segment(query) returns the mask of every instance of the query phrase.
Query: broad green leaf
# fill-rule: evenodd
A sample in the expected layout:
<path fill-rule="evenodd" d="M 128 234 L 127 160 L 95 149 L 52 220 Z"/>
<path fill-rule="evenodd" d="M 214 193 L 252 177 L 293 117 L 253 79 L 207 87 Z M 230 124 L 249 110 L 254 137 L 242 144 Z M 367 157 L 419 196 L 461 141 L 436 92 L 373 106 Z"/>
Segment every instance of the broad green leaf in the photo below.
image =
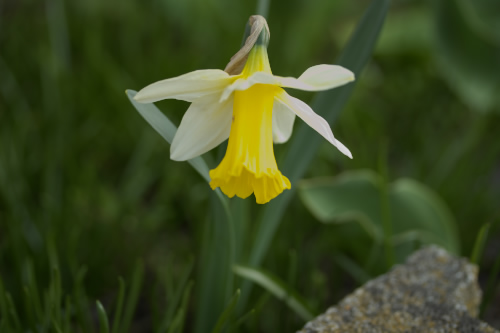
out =
<path fill-rule="evenodd" d="M 300 124 L 299 128 L 292 136 L 289 150 L 280 166 L 284 175 L 288 177 L 292 183 L 292 189 L 284 193 L 266 205 L 260 217 L 258 228 L 254 243 L 251 248 L 249 262 L 250 266 L 259 266 L 269 247 L 285 211 L 296 190 L 296 182 L 303 176 L 324 139 L 305 124 Z M 361 76 L 361 72 L 369 60 L 385 19 L 389 6 L 390 0 L 373 0 L 361 19 L 354 32 L 336 63 L 353 71 L 358 81 Z M 317 94 L 311 105 L 316 112 L 321 115 L 331 124 L 338 116 L 346 103 L 354 88 L 355 84 L 350 84 L 343 87 L 323 92 Z M 250 286 L 248 282 L 243 288 L 241 306 L 245 307 L 250 291 Z"/>
<path fill-rule="evenodd" d="M 375 242 L 380 243 L 383 233 L 381 210 L 380 186 L 381 180 L 379 176 L 372 171 L 366 170 L 348 172 L 333 178 L 307 180 L 301 182 L 299 193 L 302 200 L 311 213 L 322 222 L 336 224 L 348 222 L 353 222 L 359 224 Z M 430 188 L 413 180 L 407 179 L 400 179 L 390 185 L 388 194 L 393 233 L 393 245 L 402 246 L 406 243 L 417 240 L 423 243 L 430 243 L 439 245 L 454 253 L 458 253 L 459 248 L 457 231 L 453 217 L 444 203 Z M 404 255 L 410 250 L 407 246 L 404 251 L 400 251 L 400 259 L 404 259 Z"/>
<path fill-rule="evenodd" d="M 440 62 L 440 68 L 451 87 L 475 110 L 482 111 L 500 110 L 500 100 L 499 96 L 500 86 L 500 44 L 495 40 L 486 38 L 471 27 L 465 17 L 476 5 L 464 6 L 458 4 L 471 4 L 467 1 L 449 0 L 435 1 L 437 35 L 436 46 L 438 51 L 437 55 Z"/>
<path fill-rule="evenodd" d="M 420 242 L 440 245 L 449 251 L 455 254 L 459 254 L 459 244 L 456 223 L 449 209 L 439 196 L 431 189 L 423 184 L 411 179 L 399 179 L 390 186 L 389 191 L 393 228 L 395 236 L 409 232 L 413 232 L 417 235 Z"/>
<path fill-rule="evenodd" d="M 432 13 L 429 6 L 418 8 L 412 7 L 407 10 L 400 11 L 395 15 L 389 16 L 385 22 L 384 31 L 381 35 L 374 52 L 375 54 L 385 56 L 389 55 L 414 54 L 427 54 L 431 53 L 433 28 Z"/>
<path fill-rule="evenodd" d="M 279 299 L 283 301 L 295 312 L 303 319 L 307 321 L 311 320 L 314 316 L 313 315 L 306 305 L 303 299 L 294 291 L 282 281 L 278 278 L 269 273 L 259 269 L 246 266 L 236 265 L 233 268 L 234 273 L 259 285 Z"/>
<path fill-rule="evenodd" d="M 382 231 L 381 224 L 376 224 L 372 221 L 380 221 L 380 200 L 379 185 L 382 179 L 375 173 L 368 170 L 346 172 L 335 178 L 324 178 L 308 180 L 304 180 L 299 183 L 299 195 L 306 206 L 315 217 L 320 221 L 324 223 L 344 223 L 353 221 L 361 226 L 372 239 L 380 242 L 383 236 Z"/>
<path fill-rule="evenodd" d="M 147 122 L 169 143 L 171 143 L 177 130 L 174 124 L 152 103 L 139 103 L 133 99 L 137 92 L 133 90 L 127 90 L 126 93 L 130 101 L 136 109 Z M 203 158 L 199 156 L 188 161 L 199 174 L 208 182 L 210 181 L 209 173 L 209 169 Z"/>

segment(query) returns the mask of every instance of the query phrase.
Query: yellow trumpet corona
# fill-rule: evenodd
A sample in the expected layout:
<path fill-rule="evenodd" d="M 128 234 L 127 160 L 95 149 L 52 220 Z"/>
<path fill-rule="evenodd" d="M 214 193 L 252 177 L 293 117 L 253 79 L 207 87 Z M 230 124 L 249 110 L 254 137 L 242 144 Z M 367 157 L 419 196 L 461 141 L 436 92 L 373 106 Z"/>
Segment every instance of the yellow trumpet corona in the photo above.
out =
<path fill-rule="evenodd" d="M 233 113 L 232 122 L 226 154 L 219 166 L 210 171 L 210 186 L 214 189 L 218 187 L 229 197 L 237 196 L 241 198 L 246 198 L 254 193 L 258 204 L 266 203 L 277 196 L 285 189 L 291 189 L 290 182 L 278 169 L 273 150 L 272 115 L 274 99 L 281 89 L 277 86 L 264 84 L 256 84 L 248 89 L 234 92 Z M 266 48 L 259 45 L 254 47 L 250 54 L 242 74 L 243 78 L 247 78 L 252 74 L 259 71 L 271 74 Z"/>

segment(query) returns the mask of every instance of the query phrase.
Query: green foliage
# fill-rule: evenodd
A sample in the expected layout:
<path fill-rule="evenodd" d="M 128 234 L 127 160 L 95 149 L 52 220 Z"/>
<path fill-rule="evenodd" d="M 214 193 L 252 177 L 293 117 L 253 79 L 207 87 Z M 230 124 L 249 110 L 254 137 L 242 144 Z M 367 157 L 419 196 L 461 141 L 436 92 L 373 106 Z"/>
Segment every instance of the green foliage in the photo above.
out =
<path fill-rule="evenodd" d="M 133 99 L 137 92 L 131 90 L 127 90 L 126 93 L 130 101 L 148 123 L 169 143 L 171 143 L 177 130 L 176 126 L 153 104 L 149 103 L 146 104 L 137 102 Z M 188 161 L 192 166 L 206 181 L 210 181 L 209 174 L 209 169 L 206 163 L 202 157 L 197 157 Z"/>
<path fill-rule="evenodd" d="M 358 227 L 349 227 L 338 230 L 340 239 L 344 239 L 345 250 L 356 254 L 358 261 L 362 261 L 366 256 L 365 250 L 350 239 L 365 240 L 371 242 L 373 246 L 382 246 L 385 237 L 390 237 L 391 245 L 397 248 L 398 262 L 402 262 L 414 248 L 414 243 L 439 245 L 453 253 L 458 253 L 459 242 L 455 222 L 449 210 L 439 197 L 430 189 L 424 185 L 409 179 L 400 179 L 391 184 L 388 188 L 388 201 L 393 234 L 388 236 L 384 231 L 382 195 L 385 181 L 377 174 L 369 170 L 361 170 L 344 173 L 334 178 L 321 178 L 301 181 L 299 194 L 305 205 L 318 220 L 324 223 L 333 224 L 355 223 Z"/>
<path fill-rule="evenodd" d="M 383 24 L 389 5 L 389 1 L 383 0 L 377 0 L 372 2 L 370 6 L 365 13 L 339 59 L 336 63 L 350 69 L 357 77 L 361 72 L 371 56 L 372 50 Z M 282 162 L 284 175 L 285 173 L 293 184 L 300 179 L 306 171 L 323 139 L 307 125 L 302 124 L 290 141 L 290 147 Z M 279 224 L 283 219 L 283 215 L 296 189 L 292 188 L 268 204 L 263 210 L 260 217 L 257 233 L 250 255 L 249 262 L 250 266 L 259 266 L 268 249 Z M 311 106 L 313 110 L 324 117 L 330 123 L 334 121 L 344 106 L 353 89 L 353 84 L 333 90 L 318 93 Z M 243 288 L 244 294 L 242 303 L 245 304 L 249 288 L 248 284 Z"/>
<path fill-rule="evenodd" d="M 234 273 L 257 284 L 279 299 L 283 301 L 299 316 L 306 321 L 313 319 L 313 315 L 308 308 L 304 301 L 291 287 L 286 285 L 285 282 L 270 273 L 263 270 L 246 266 L 237 265 L 233 267 Z"/>
<path fill-rule="evenodd" d="M 458 91 L 460 96 L 475 109 L 485 112 L 500 110 L 500 98 L 499 100 L 500 84 L 498 78 L 500 74 L 500 39 L 498 19 L 500 12 L 500 7 L 498 2 L 490 0 L 447 0 L 436 2 L 437 38 L 436 42 L 441 56 L 441 67 L 451 86 Z"/>
<path fill-rule="evenodd" d="M 479 264 L 481 258 L 485 247 L 488 236 L 488 233 L 490 228 L 490 224 L 484 224 L 481 228 L 477 236 L 473 251 L 470 257 L 471 262 L 475 264 Z"/>
<path fill-rule="evenodd" d="M 374 222 L 370 232 L 355 223 L 324 225 L 316 223 L 294 193 L 300 179 L 334 175 L 361 169 L 379 170 L 380 142 L 388 142 L 387 183 L 391 206 L 390 222 L 395 236 L 390 242 L 404 253 L 426 241 L 441 243 L 476 259 L 486 286 L 482 312 L 488 321 L 488 306 L 493 309 L 500 265 L 494 245 L 498 240 L 498 230 L 491 225 L 487 234 L 482 228 L 498 207 L 498 159 L 500 148 L 497 133 L 500 119 L 494 111 L 498 107 L 496 61 L 492 56 L 498 45 L 498 1 L 441 1 L 432 6 L 422 2 L 394 1 L 373 58 L 371 54 L 388 9 L 388 1 L 281 1 L 237 2 L 229 0 L 185 1 L 80 1 L 54 0 L 41 2 L 22 0 L 0 2 L 0 291 L 0 332 L 157 332 L 291 332 L 300 328 L 310 315 L 291 316 L 290 301 L 282 294 L 301 294 L 311 313 L 320 313 L 365 281 L 387 270 L 381 262 L 385 251 L 370 233 L 382 240 L 388 232 Z M 267 16 L 272 34 L 269 52 L 274 73 L 294 77 L 313 64 L 337 62 L 356 72 L 356 83 L 312 97 L 309 93 L 293 92 L 334 125 L 334 133 L 355 154 L 352 161 L 345 159 L 299 122 L 290 143 L 274 146 L 280 169 L 292 182 L 292 189 L 265 207 L 258 207 L 250 200 L 228 199 L 207 187 L 208 172 L 221 158 L 225 147 L 190 161 L 196 169 L 169 160 L 169 142 L 188 104 L 170 100 L 152 105 L 135 105 L 139 116 L 122 92 L 127 88 L 138 89 L 154 81 L 205 68 L 223 68 L 239 46 L 246 21 L 256 8 Z M 427 209 L 438 195 L 452 211 L 459 235 L 447 224 L 427 225 L 422 220 L 449 220 Z M 235 263 L 252 270 L 270 289 L 249 286 L 253 283 L 231 271 Z M 402 232 L 412 224 L 419 226 L 416 232 Z M 414 215 L 399 224 L 407 210 Z M 380 196 L 371 204 L 382 205 Z M 354 204 L 370 205 L 353 198 Z"/>

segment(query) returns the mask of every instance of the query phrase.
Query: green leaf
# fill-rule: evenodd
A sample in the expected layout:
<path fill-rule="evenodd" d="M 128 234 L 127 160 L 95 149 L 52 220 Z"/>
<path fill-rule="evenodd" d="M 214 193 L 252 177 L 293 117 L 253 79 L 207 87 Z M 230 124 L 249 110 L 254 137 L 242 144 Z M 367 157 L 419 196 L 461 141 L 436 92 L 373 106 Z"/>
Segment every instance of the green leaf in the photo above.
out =
<path fill-rule="evenodd" d="M 308 308 L 304 300 L 294 291 L 281 280 L 272 274 L 261 269 L 253 268 L 248 266 L 236 265 L 232 268 L 234 273 L 259 285 L 279 299 L 283 301 L 299 316 L 306 321 L 311 320 L 314 316 Z"/>
<path fill-rule="evenodd" d="M 381 223 L 376 224 L 374 221 L 381 221 L 379 184 L 382 181 L 379 175 L 372 171 L 368 170 L 360 170 L 362 171 L 345 172 L 334 178 L 324 178 L 304 180 L 299 183 L 299 195 L 305 205 L 314 216 L 320 221 L 324 223 L 339 223 L 354 222 L 359 224 L 374 241 L 382 243 L 383 235 Z"/>
<path fill-rule="evenodd" d="M 489 38 L 483 34 L 478 34 L 465 18 L 474 15 L 476 5 L 471 5 L 472 1 L 452 0 L 443 0 L 434 2 L 437 27 L 437 37 L 436 46 L 438 50 L 437 56 L 440 61 L 440 68 L 451 87 L 475 110 L 484 112 L 494 110 L 500 110 L 500 100 L 499 95 L 500 87 L 500 43 L 494 38 Z M 475 23 L 478 19 L 472 19 Z M 480 0 L 473 0 L 481 2 L 485 2 Z"/>
<path fill-rule="evenodd" d="M 167 333 L 182 333 L 188 308 L 189 299 L 193 285 L 193 281 L 189 281 L 184 291 L 182 301 Z"/>
<path fill-rule="evenodd" d="M 484 249 L 488 236 L 489 230 L 491 225 L 488 223 L 482 226 L 477 236 L 471 256 L 470 261 L 478 266 L 481 259 Z"/>
<path fill-rule="evenodd" d="M 495 44 L 500 45 L 500 2 L 497 0 L 457 0 L 457 3 L 469 26 L 485 39 L 489 40 Z"/>
<path fill-rule="evenodd" d="M 306 180 L 301 182 L 299 193 L 302 200 L 306 206 L 320 222 L 336 224 L 351 222 L 359 224 L 375 243 L 381 243 L 383 235 L 383 225 L 380 205 L 381 201 L 380 194 L 381 179 L 374 171 L 364 170 L 348 172 L 332 178 Z M 416 240 L 425 243 L 438 244 L 454 254 L 459 252 L 458 236 L 454 219 L 446 206 L 438 196 L 429 188 L 413 180 L 407 179 L 400 179 L 390 185 L 388 191 L 390 211 L 393 227 L 393 235 L 392 244 L 398 246 Z M 399 259 L 404 259 L 409 251 L 399 251 Z M 356 248 L 356 244 L 348 243 Z"/>
<path fill-rule="evenodd" d="M 100 301 L 96 301 L 97 310 L 100 326 L 100 333 L 109 333 L 109 326 L 108 317 L 106 312 L 103 306 Z"/>
<path fill-rule="evenodd" d="M 213 328 L 212 333 L 220 333 L 222 330 L 224 326 L 233 312 L 240 296 L 240 291 L 239 288 L 231 299 L 223 312 L 219 317 L 214 329 Z"/>
<path fill-rule="evenodd" d="M 126 332 L 128 331 L 132 321 L 134 312 L 136 308 L 142 283 L 144 271 L 144 265 L 142 261 L 138 260 L 135 266 L 131 281 L 131 285 L 128 298 L 127 299 L 123 319 L 121 323 L 119 332 Z"/>
<path fill-rule="evenodd" d="M 126 92 L 129 99 L 134 106 L 141 115 L 167 142 L 171 143 L 177 130 L 174 124 L 152 103 L 138 103 L 133 98 L 137 93 L 132 90 L 127 90 Z M 226 241 L 228 249 L 224 251 L 228 256 L 229 263 L 226 267 L 231 267 L 235 260 L 235 233 L 230 209 L 228 200 L 219 189 L 215 189 L 215 193 L 222 206 L 222 212 L 223 218 L 217 219 L 217 223 L 226 223 L 227 233 Z M 223 299 L 225 298 L 215 294 L 213 286 L 202 282 L 200 289 L 201 296 L 199 299 L 200 304 L 213 303 L 214 299 Z M 218 306 L 210 307 L 204 306 L 197 313 L 196 327 L 194 331 L 199 332 L 206 326 L 205 322 L 213 320 L 214 316 L 209 316 L 208 312 L 216 310 Z M 208 182 L 210 181 L 209 173 L 209 169 L 204 159 L 200 156 L 188 161 L 203 178 Z M 226 283 L 226 294 L 229 296 L 232 291 L 232 274 L 230 268 L 224 269 L 228 276 Z M 207 270 L 202 272 L 202 280 L 206 281 L 210 280 L 209 271 Z M 215 259 L 215 264 L 219 263 L 219 259 Z M 216 240 L 221 243 L 221 238 Z M 221 283 L 220 279 L 215 283 Z"/>
<path fill-rule="evenodd" d="M 430 243 L 440 245 L 452 253 L 459 254 L 459 241 L 457 228 L 455 220 L 449 209 L 439 196 L 431 189 L 423 184 L 411 179 L 399 179 L 390 186 L 390 197 L 391 213 L 393 221 L 394 235 L 400 235 L 409 231 L 413 231 L 419 236 L 419 240 L 424 243 Z"/>
<path fill-rule="evenodd" d="M 133 90 L 127 90 L 126 93 L 130 101 L 136 109 L 147 122 L 169 143 L 171 144 L 177 130 L 174 124 L 152 103 L 139 103 L 133 99 L 137 92 Z M 200 156 L 186 161 L 191 164 L 196 171 L 208 182 L 210 181 L 209 173 L 209 169 L 203 158 Z"/>
<path fill-rule="evenodd" d="M 119 328 L 121 320 L 122 313 L 125 296 L 125 283 L 123 278 L 119 276 L 119 289 L 115 312 L 113 322 L 112 333 L 119 333 Z"/>
<path fill-rule="evenodd" d="M 480 318 L 482 318 L 487 308 L 496 295 L 496 291 L 498 286 L 500 282 L 499 276 L 500 272 L 500 256 L 497 257 L 489 275 L 488 281 L 484 293 L 484 297 L 482 303 L 480 307 Z"/>
<path fill-rule="evenodd" d="M 292 183 L 292 189 L 284 193 L 266 205 L 260 218 L 256 237 L 251 250 L 249 262 L 250 266 L 259 266 L 269 247 L 287 207 L 295 192 L 296 182 L 303 176 L 324 139 L 305 124 L 301 124 L 292 137 L 289 150 L 281 164 L 283 174 L 287 176 Z M 337 64 L 352 70 L 359 81 L 362 71 L 369 60 L 385 19 L 389 6 L 390 0 L 373 0 L 363 16 L 339 58 Z M 355 84 L 350 84 L 343 87 L 319 93 L 313 101 L 312 107 L 319 115 L 322 115 L 331 125 L 340 113 L 354 89 Z M 249 283 L 243 287 L 241 307 L 245 307 L 250 291 Z"/>
<path fill-rule="evenodd" d="M 182 272 L 180 280 L 176 288 L 175 292 L 172 291 L 173 295 L 171 299 L 169 298 L 167 302 L 168 305 L 167 310 L 161 323 L 159 327 L 160 327 L 159 332 L 164 332 L 168 328 L 172 321 L 175 314 L 175 310 L 179 307 L 181 302 L 183 298 L 184 293 L 194 266 L 194 258 L 191 257 L 189 260 L 187 265 Z M 171 278 L 172 274 L 168 274 L 170 275 L 166 278 Z"/>
<path fill-rule="evenodd" d="M 365 283 L 371 279 L 371 277 L 363 268 L 358 265 L 359 264 L 341 253 L 335 255 L 334 259 L 337 264 L 352 277 L 357 281 L 360 286 Z"/>

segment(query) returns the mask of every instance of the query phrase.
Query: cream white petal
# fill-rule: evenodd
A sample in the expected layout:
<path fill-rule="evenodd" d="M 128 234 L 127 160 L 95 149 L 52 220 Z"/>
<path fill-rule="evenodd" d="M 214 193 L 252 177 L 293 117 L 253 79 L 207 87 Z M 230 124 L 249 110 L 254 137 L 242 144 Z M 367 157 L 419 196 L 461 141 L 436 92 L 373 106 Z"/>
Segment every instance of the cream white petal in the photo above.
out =
<path fill-rule="evenodd" d="M 252 86 L 256 84 L 265 84 L 278 85 L 279 82 L 277 81 L 276 77 L 271 74 L 264 72 L 256 72 L 247 78 L 243 78 L 240 74 L 239 78 L 225 88 L 220 98 L 220 101 L 226 100 L 235 91 L 240 91 L 249 89 Z"/>
<path fill-rule="evenodd" d="M 170 151 L 171 160 L 182 161 L 194 158 L 212 149 L 221 143 L 229 137 L 232 120 L 233 97 L 222 103 L 218 102 L 219 96 L 217 94 L 203 98 L 197 102 L 192 103 L 183 117 L 180 125 L 173 139 Z"/>
<path fill-rule="evenodd" d="M 320 134 L 326 139 L 333 145 L 338 148 L 341 152 L 352 159 L 352 155 L 350 151 L 339 141 L 334 138 L 332 131 L 329 125 L 325 119 L 315 113 L 307 104 L 300 100 L 289 95 L 284 91 L 279 94 L 276 97 L 307 124 Z"/>
<path fill-rule="evenodd" d="M 295 113 L 286 105 L 278 99 L 274 100 L 272 115 L 272 125 L 273 139 L 274 143 L 283 143 L 288 141 L 292 133 L 294 121 L 295 121 Z"/>
<path fill-rule="evenodd" d="M 345 84 L 354 80 L 354 74 L 349 70 L 343 67 L 336 65 L 318 65 L 308 68 L 299 78 L 275 76 L 269 73 L 263 72 L 257 72 L 246 78 L 240 77 L 231 84 L 225 88 L 221 96 L 221 101 L 225 100 L 235 91 L 245 90 L 256 84 L 267 84 L 281 86 L 281 87 L 298 89 L 308 91 L 319 91 L 331 89 Z"/>
<path fill-rule="evenodd" d="M 213 69 L 207 70 L 198 70 L 176 77 L 156 82 L 147 86 L 138 92 L 134 99 L 139 102 L 150 103 L 165 99 L 177 99 L 191 102 L 208 95 L 221 91 L 234 80 L 231 76 L 222 70 Z"/>
<path fill-rule="evenodd" d="M 279 84 L 283 87 L 298 89 L 308 91 L 319 91 L 331 89 L 345 84 L 354 80 L 354 74 L 349 70 L 343 67 L 336 65 L 317 65 L 309 68 L 297 79 L 290 77 L 275 77 L 279 82 Z"/>

